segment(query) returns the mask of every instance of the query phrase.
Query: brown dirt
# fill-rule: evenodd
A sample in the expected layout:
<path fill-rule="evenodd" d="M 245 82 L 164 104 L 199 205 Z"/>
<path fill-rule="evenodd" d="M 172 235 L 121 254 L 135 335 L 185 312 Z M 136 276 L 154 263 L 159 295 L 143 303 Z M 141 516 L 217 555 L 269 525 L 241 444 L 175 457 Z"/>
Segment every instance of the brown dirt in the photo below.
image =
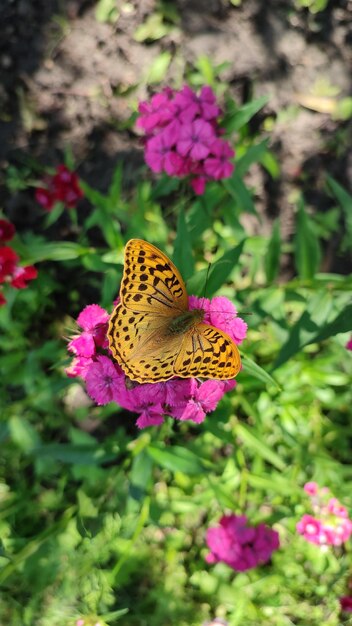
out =
<path fill-rule="evenodd" d="M 215 64 L 229 62 L 222 73 L 238 103 L 263 94 L 271 95 L 269 103 L 253 122 L 253 129 L 260 128 L 265 119 L 273 118 L 270 144 L 281 165 L 281 176 L 274 182 L 260 167 L 253 167 L 247 182 L 256 189 L 256 203 L 265 218 L 261 228 L 268 232 L 273 217 L 280 215 L 285 236 L 289 237 L 293 228 L 292 191 L 303 185 L 308 201 L 315 210 L 323 210 L 331 204 L 323 189 L 324 178 L 327 171 L 348 188 L 352 173 L 351 138 L 351 123 L 334 121 L 329 114 L 312 111 L 297 104 L 298 94 L 309 95 L 314 84 L 323 80 L 340 89 L 340 97 L 351 95 L 352 39 L 352 0 L 332 0 L 325 11 L 313 17 L 307 10 L 296 11 L 293 0 L 243 0 L 238 8 L 223 0 L 179 0 L 172 3 L 181 18 L 176 28 L 160 40 L 152 43 L 138 43 L 134 38 L 135 29 L 154 11 L 157 4 L 154 0 L 134 0 L 124 5 L 116 24 L 99 23 L 95 16 L 96 3 L 92 1 L 26 0 L 2 0 L 0 11 L 1 29 L 4 35 L 0 40 L 0 165 L 5 176 L 9 164 L 20 167 L 26 162 L 55 165 L 61 161 L 66 147 L 71 146 L 83 178 L 100 189 L 106 189 L 116 164 L 123 159 L 125 166 L 125 179 L 133 181 L 136 165 L 142 164 L 143 157 L 137 136 L 124 125 L 131 113 L 131 103 L 146 96 L 145 80 L 149 67 L 161 51 L 169 50 L 175 55 L 165 80 L 171 84 L 180 77 L 180 65 L 177 57 L 180 50 L 186 63 L 192 65 L 200 55 L 208 55 Z M 6 184 L 0 194 L 0 203 L 14 220 L 28 222 L 27 217 L 34 209 L 33 197 L 28 190 L 10 194 Z M 130 89 L 129 96 L 121 95 Z"/>

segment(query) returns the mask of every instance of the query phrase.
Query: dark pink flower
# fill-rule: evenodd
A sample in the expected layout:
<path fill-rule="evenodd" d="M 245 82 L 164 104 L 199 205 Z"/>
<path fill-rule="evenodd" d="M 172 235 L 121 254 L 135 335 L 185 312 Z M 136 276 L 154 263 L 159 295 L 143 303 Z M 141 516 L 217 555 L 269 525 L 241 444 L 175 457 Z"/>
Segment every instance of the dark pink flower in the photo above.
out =
<path fill-rule="evenodd" d="M 159 173 L 162 171 L 166 171 L 169 175 L 174 175 L 182 165 L 182 159 L 176 152 L 174 148 L 174 143 L 169 128 L 166 128 L 165 130 L 156 136 L 150 138 L 146 143 L 145 156 L 146 162 L 153 171 Z"/>
<path fill-rule="evenodd" d="M 125 384 L 125 379 L 121 369 L 116 365 L 107 357 L 102 355 L 98 355 L 95 361 L 90 364 L 85 376 L 85 381 L 88 394 L 98 405 L 105 405 L 112 401 L 116 401 L 118 394 L 119 387 Z"/>
<path fill-rule="evenodd" d="M 35 199 L 45 210 L 50 211 L 53 207 L 56 201 L 55 194 L 51 190 L 44 187 L 38 187 L 35 191 Z"/>
<path fill-rule="evenodd" d="M 10 284 L 15 288 L 19 289 L 23 289 L 28 286 L 28 282 L 36 278 L 38 274 L 37 269 L 33 266 L 27 266 L 23 267 L 19 266 L 16 266 L 15 270 L 14 270 Z"/>
<path fill-rule="evenodd" d="M 233 172 L 235 166 L 228 160 L 234 156 L 234 152 L 226 140 L 218 139 L 210 146 L 210 153 L 207 157 L 204 163 L 204 172 L 210 179 L 217 180 L 230 177 Z"/>
<path fill-rule="evenodd" d="M 139 105 L 139 111 L 140 115 L 136 123 L 137 127 L 142 128 L 149 134 L 153 132 L 158 127 L 163 127 L 167 123 L 173 119 L 173 109 L 171 102 L 172 90 L 164 91 L 156 94 L 151 98 L 150 102 L 141 102 Z"/>
<path fill-rule="evenodd" d="M 352 337 L 346 344 L 346 349 L 352 351 Z"/>
<path fill-rule="evenodd" d="M 177 150 L 181 156 L 188 156 L 195 160 L 205 159 L 208 155 L 210 151 L 209 145 L 214 141 L 215 137 L 214 131 L 211 124 L 201 119 L 197 119 L 183 126 L 180 130 L 179 138 L 177 144 Z"/>
<path fill-rule="evenodd" d="M 270 560 L 272 553 L 279 548 L 279 537 L 277 532 L 271 529 L 264 524 L 260 524 L 252 527 L 247 525 L 247 520 L 246 516 L 229 515 L 221 518 L 219 525 L 220 526 L 209 528 L 206 535 L 206 539 L 210 552 L 206 558 L 208 563 L 224 562 L 236 571 L 245 571 Z"/>
<path fill-rule="evenodd" d="M 14 274 L 16 266 L 17 266 L 18 258 L 17 254 L 11 248 L 7 246 L 0 246 L 0 283 L 6 282 L 5 281 Z"/>
<path fill-rule="evenodd" d="M 165 387 L 161 384 L 158 383 L 154 384 L 139 384 L 132 389 L 127 389 L 125 385 L 119 389 L 114 400 L 121 406 L 139 414 L 136 424 L 139 428 L 143 428 L 154 425 L 160 425 L 164 420 L 163 416 L 164 412 L 162 405 L 165 397 Z"/>
<path fill-rule="evenodd" d="M 348 612 L 352 612 L 352 597 L 350 596 L 343 596 L 339 598 L 341 609 L 343 611 Z"/>
<path fill-rule="evenodd" d="M 11 240 L 13 237 L 15 233 L 15 229 L 14 225 L 10 222 L 6 220 L 2 219 L 0 219 L 0 243 L 3 243 Z"/>
<path fill-rule="evenodd" d="M 63 202 L 68 208 L 72 208 L 76 206 L 79 199 L 83 197 L 83 193 L 79 185 L 79 180 L 77 174 L 68 169 L 65 165 L 62 164 L 57 166 L 55 175 L 46 178 L 47 187 L 41 186 L 36 189 L 35 194 L 36 200 L 45 209 L 49 211 L 53 208 L 54 204 L 59 201 Z"/>

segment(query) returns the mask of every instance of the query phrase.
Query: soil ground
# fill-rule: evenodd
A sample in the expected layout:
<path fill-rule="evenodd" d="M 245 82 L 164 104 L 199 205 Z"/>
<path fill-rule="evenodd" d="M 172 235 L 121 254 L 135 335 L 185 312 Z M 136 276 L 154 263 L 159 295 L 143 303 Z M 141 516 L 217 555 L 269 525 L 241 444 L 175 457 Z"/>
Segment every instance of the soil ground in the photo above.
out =
<path fill-rule="evenodd" d="M 315 15 L 294 5 L 294 0 L 243 0 L 237 8 L 227 0 L 176 0 L 171 5 L 179 20 L 167 35 L 156 41 L 135 41 L 136 30 L 157 10 L 156 0 L 119 2 L 120 14 L 115 23 L 100 23 L 96 18 L 97 3 L 91 0 L 2 0 L 0 11 L 1 36 L 0 41 L 0 165 L 6 182 L 10 164 L 20 168 L 28 162 L 54 166 L 62 161 L 65 148 L 71 147 L 81 176 L 91 184 L 102 190 L 106 189 L 117 163 L 123 159 L 125 166 L 125 180 L 133 181 L 136 166 L 144 161 L 138 137 L 125 125 L 131 113 L 130 102 L 146 97 L 146 76 L 151 65 L 161 52 L 170 51 L 174 55 L 164 83 L 172 84 L 180 78 L 180 51 L 185 64 L 192 64 L 202 55 L 206 55 L 216 64 L 228 62 L 222 74 L 239 104 L 264 94 L 270 97 L 269 103 L 253 122 L 259 129 L 270 123 L 270 145 L 281 166 L 281 175 L 273 181 L 260 167 L 253 167 L 247 182 L 256 189 L 256 203 L 264 218 L 261 228 L 269 230 L 273 217 L 280 216 L 284 234 L 288 238 L 293 230 L 292 190 L 303 187 L 308 204 L 315 210 L 324 211 L 331 203 L 324 190 L 324 180 L 327 171 L 348 189 L 352 178 L 351 121 L 335 121 L 330 114 L 301 106 L 302 98 L 336 88 L 339 98 L 351 95 L 352 39 L 352 0 L 331 0 L 324 11 Z M 0 191 L 0 205 L 19 228 L 31 225 L 38 209 L 29 190 L 11 191 L 6 183 Z M 334 269 L 330 254 L 325 260 L 325 270 Z M 318 98 L 318 110 L 325 100 Z"/>

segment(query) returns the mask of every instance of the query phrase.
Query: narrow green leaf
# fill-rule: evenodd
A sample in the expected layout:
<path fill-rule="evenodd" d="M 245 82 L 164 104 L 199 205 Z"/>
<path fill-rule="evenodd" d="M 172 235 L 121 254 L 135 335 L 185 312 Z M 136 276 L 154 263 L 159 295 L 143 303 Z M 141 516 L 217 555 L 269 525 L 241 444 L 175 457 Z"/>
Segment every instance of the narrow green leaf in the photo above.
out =
<path fill-rule="evenodd" d="M 273 282 L 277 276 L 279 271 L 280 258 L 281 250 L 281 243 L 280 226 L 278 218 L 274 223 L 271 237 L 269 241 L 268 246 L 267 252 L 264 259 L 264 264 L 266 276 L 267 281 L 269 284 Z"/>
<path fill-rule="evenodd" d="M 240 129 L 249 122 L 249 121 L 269 100 L 268 96 L 261 96 L 260 98 L 253 100 L 239 108 L 236 112 L 232 113 L 231 116 L 225 119 L 225 126 L 228 132 L 231 133 Z"/>
<path fill-rule="evenodd" d="M 208 282 L 206 288 L 207 297 L 212 297 L 224 284 L 228 279 L 234 268 L 238 263 L 240 257 L 244 247 L 245 239 L 243 239 L 237 246 L 225 252 L 221 258 L 213 265 L 211 267 L 209 274 Z"/>
<path fill-rule="evenodd" d="M 242 363 L 243 367 L 243 373 L 250 375 L 257 379 L 266 384 L 275 386 L 276 388 L 280 387 L 273 377 L 260 366 L 246 356 L 241 356 Z"/>
<path fill-rule="evenodd" d="M 173 472 L 180 472 L 186 475 L 198 475 L 204 473 L 205 467 L 200 458 L 186 448 L 177 446 L 167 449 L 161 444 L 154 443 L 148 446 L 147 451 L 153 460 L 161 466 Z"/>
<path fill-rule="evenodd" d="M 308 342 L 309 343 L 322 341 L 328 338 L 337 334 L 352 331 L 352 304 L 350 304 L 341 312 L 337 316 L 334 320 L 330 322 L 323 328 L 318 333 L 313 339 Z"/>
<path fill-rule="evenodd" d="M 299 200 L 298 209 L 296 220 L 296 232 L 294 241 L 295 245 L 295 264 L 300 278 L 307 280 L 312 280 L 319 267 L 321 256 L 319 241 L 314 229 L 312 221 L 306 211 L 302 200 Z"/>
<path fill-rule="evenodd" d="M 346 229 L 351 242 L 352 238 L 352 195 L 346 192 L 346 190 L 330 176 L 328 174 L 327 179 L 328 187 L 340 205 L 344 213 L 345 219 Z"/>
<path fill-rule="evenodd" d="M 257 216 L 257 212 L 250 192 L 244 183 L 242 179 L 235 169 L 235 171 L 231 178 L 222 180 L 222 183 L 224 187 L 232 197 L 235 201 L 237 206 L 241 212 L 246 212 L 251 214 Z"/>
<path fill-rule="evenodd" d="M 33 427 L 26 419 L 13 416 L 9 422 L 9 430 L 11 438 L 13 441 L 23 452 L 28 453 L 32 451 L 36 447 L 40 444 L 40 440 L 39 436 L 37 432 Z"/>
<path fill-rule="evenodd" d="M 183 278 L 186 280 L 194 273 L 194 264 L 192 244 L 185 218 L 185 214 L 183 208 L 181 208 L 178 215 L 177 232 L 176 238 L 174 244 L 174 250 L 173 259 Z"/>
<path fill-rule="evenodd" d="M 253 428 L 250 429 L 242 423 L 238 423 L 235 428 L 236 434 L 243 442 L 245 446 L 252 450 L 265 460 L 281 471 L 285 470 L 285 464 L 278 454 L 265 444 L 257 434 Z"/>
<path fill-rule="evenodd" d="M 236 161 L 236 171 L 237 175 L 241 178 L 246 174 L 252 164 L 260 162 L 267 150 L 268 143 L 269 139 L 264 139 L 259 143 L 251 146 L 247 148 L 245 154 Z"/>

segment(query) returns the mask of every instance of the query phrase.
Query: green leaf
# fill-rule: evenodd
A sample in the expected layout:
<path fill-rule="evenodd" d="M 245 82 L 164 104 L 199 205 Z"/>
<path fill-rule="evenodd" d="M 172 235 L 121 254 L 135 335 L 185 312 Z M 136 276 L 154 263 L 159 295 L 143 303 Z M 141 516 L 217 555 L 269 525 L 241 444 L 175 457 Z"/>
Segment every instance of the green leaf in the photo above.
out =
<path fill-rule="evenodd" d="M 192 244 L 186 222 L 183 208 L 182 207 L 178 214 L 177 233 L 174 245 L 174 250 L 173 259 L 183 278 L 186 280 L 194 273 L 194 264 Z"/>
<path fill-rule="evenodd" d="M 345 217 L 346 228 L 350 242 L 352 239 L 352 196 L 338 183 L 332 177 L 328 175 L 327 178 L 328 187 L 338 202 L 342 209 Z"/>
<path fill-rule="evenodd" d="M 250 429 L 242 423 L 238 423 L 235 428 L 236 434 L 248 448 L 255 452 L 265 460 L 281 471 L 285 469 L 286 465 L 279 455 L 263 442 L 253 428 Z"/>
<path fill-rule="evenodd" d="M 236 162 L 236 174 L 241 178 L 246 174 L 252 164 L 260 162 L 263 157 L 267 151 L 268 139 L 264 139 L 264 140 L 247 148 L 243 156 L 240 157 Z"/>
<path fill-rule="evenodd" d="M 146 80 L 148 84 L 157 84 L 163 81 L 165 77 L 171 62 L 172 56 L 170 52 L 166 51 L 161 53 L 160 53 L 151 66 L 149 70 L 147 75 Z"/>
<path fill-rule="evenodd" d="M 203 474 L 205 470 L 205 467 L 201 459 L 192 452 L 186 448 L 178 446 L 173 446 L 167 449 L 161 444 L 155 443 L 148 446 L 147 451 L 153 460 L 161 466 L 173 472 L 180 472 L 186 475 L 196 475 Z"/>
<path fill-rule="evenodd" d="M 321 254 L 319 241 L 314 229 L 312 220 L 307 213 L 304 206 L 302 198 L 298 204 L 298 210 L 296 220 L 296 232 L 294 240 L 295 246 L 295 262 L 298 273 L 301 279 L 312 280 L 318 270 L 321 258 Z"/>
<path fill-rule="evenodd" d="M 40 444 L 40 440 L 39 436 L 37 432 L 33 427 L 26 419 L 13 416 L 9 422 L 9 432 L 12 440 L 23 452 L 28 453 L 30 452 Z"/>
<path fill-rule="evenodd" d="M 210 267 L 208 282 L 206 288 L 207 297 L 212 297 L 224 284 L 228 279 L 238 262 L 244 247 L 245 239 L 243 239 L 237 246 L 225 252 L 221 258 L 217 260 L 215 264 Z"/>
<path fill-rule="evenodd" d="M 260 98 L 253 100 L 239 108 L 239 109 L 225 118 L 224 124 L 226 128 L 229 133 L 240 130 L 262 107 L 266 105 L 269 100 L 269 96 L 261 96 Z"/>
<path fill-rule="evenodd" d="M 268 246 L 267 252 L 264 259 L 264 264 L 266 276 L 267 281 L 269 284 L 273 282 L 277 276 L 279 271 L 281 248 L 281 243 L 280 226 L 278 218 L 274 223 L 271 237 L 269 241 Z"/>
<path fill-rule="evenodd" d="M 117 6 L 117 0 L 99 0 L 96 7 L 95 12 L 95 16 L 97 21 L 102 23 L 106 22 L 108 23 L 112 23 L 116 22 L 119 16 L 119 12 Z"/>
<path fill-rule="evenodd" d="M 163 16 L 158 12 L 153 12 L 146 20 L 144 23 L 137 27 L 134 33 L 133 37 L 136 41 L 141 43 L 147 41 L 155 41 L 161 39 L 171 31 L 173 27 L 163 21 Z"/>
<path fill-rule="evenodd" d="M 47 444 L 33 449 L 33 454 L 38 458 L 48 457 L 55 460 L 70 464 L 93 465 L 99 465 L 116 459 L 117 453 L 108 453 L 101 447 L 97 445 L 58 444 Z"/>
<path fill-rule="evenodd" d="M 257 212 L 254 205 L 251 194 L 241 178 L 235 169 L 235 171 L 231 178 L 222 180 L 222 183 L 224 187 L 233 198 L 235 200 L 236 204 L 240 211 L 246 212 L 257 216 Z"/>
<path fill-rule="evenodd" d="M 339 332 L 346 332 L 343 330 L 338 330 L 338 323 L 326 323 L 331 311 L 332 303 L 332 297 L 330 293 L 319 291 L 311 300 L 308 304 L 307 310 L 305 310 L 299 319 L 291 329 L 287 341 L 282 347 L 272 369 L 278 368 L 290 358 L 309 344 L 320 340 L 319 337 L 325 338 Z M 344 322 L 343 329 L 348 323 L 348 316 L 340 314 Z M 329 331 L 325 337 L 323 331 L 329 327 L 331 327 L 331 331 Z"/>
<path fill-rule="evenodd" d="M 352 304 L 350 304 L 341 312 L 337 316 L 334 320 L 330 322 L 323 328 L 318 333 L 313 339 L 307 343 L 319 342 L 329 338 L 337 334 L 342 333 L 348 332 L 352 330 Z"/>
<path fill-rule="evenodd" d="M 269 385 L 273 385 L 277 388 L 279 388 L 278 384 L 273 377 L 260 366 L 246 356 L 241 356 L 241 359 L 243 367 L 243 373 L 247 374 L 256 378 L 262 382 Z"/>

